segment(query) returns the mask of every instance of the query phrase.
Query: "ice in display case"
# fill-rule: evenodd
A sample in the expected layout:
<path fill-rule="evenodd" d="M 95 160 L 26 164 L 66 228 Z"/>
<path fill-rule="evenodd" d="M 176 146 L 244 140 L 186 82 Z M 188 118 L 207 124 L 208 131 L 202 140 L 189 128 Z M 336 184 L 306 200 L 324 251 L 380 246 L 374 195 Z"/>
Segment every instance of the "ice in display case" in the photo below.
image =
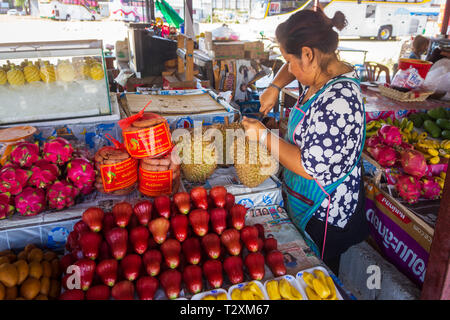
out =
<path fill-rule="evenodd" d="M 82 119 L 88 117 L 105 116 L 113 114 L 102 44 L 102 40 L 83 40 L 79 41 L 67 41 L 15 43 L 4 43 L 0 45 L 0 125 L 20 123 L 59 120 Z"/>

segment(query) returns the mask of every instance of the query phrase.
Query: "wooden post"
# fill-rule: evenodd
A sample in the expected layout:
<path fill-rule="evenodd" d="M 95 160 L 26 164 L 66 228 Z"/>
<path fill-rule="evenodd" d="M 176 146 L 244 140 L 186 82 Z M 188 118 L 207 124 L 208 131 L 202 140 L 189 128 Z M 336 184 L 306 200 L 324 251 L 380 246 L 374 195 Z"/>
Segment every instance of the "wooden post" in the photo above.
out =
<path fill-rule="evenodd" d="M 181 34 L 179 34 L 177 40 L 177 48 L 180 49 L 184 49 L 185 47 L 185 37 Z M 184 59 L 178 56 L 177 60 L 178 70 L 178 74 L 180 74 L 184 73 Z"/>
<path fill-rule="evenodd" d="M 449 24 L 450 14 L 450 0 L 446 0 L 446 2 L 444 6 L 444 10 L 442 20 L 441 31 L 441 35 L 445 36 L 444 37 L 444 38 L 448 38 L 449 35 L 447 33 Z"/>
<path fill-rule="evenodd" d="M 429 255 L 424 283 L 422 287 L 421 298 L 423 300 L 450 300 L 450 226 L 450 170 L 447 171 L 444 188 L 434 232 Z"/>
<path fill-rule="evenodd" d="M 193 60 L 194 48 L 194 43 L 193 39 L 187 39 L 186 44 L 186 53 L 185 57 L 186 61 L 186 75 L 185 80 L 187 81 L 191 81 L 193 80 L 194 72 L 194 64 Z"/>

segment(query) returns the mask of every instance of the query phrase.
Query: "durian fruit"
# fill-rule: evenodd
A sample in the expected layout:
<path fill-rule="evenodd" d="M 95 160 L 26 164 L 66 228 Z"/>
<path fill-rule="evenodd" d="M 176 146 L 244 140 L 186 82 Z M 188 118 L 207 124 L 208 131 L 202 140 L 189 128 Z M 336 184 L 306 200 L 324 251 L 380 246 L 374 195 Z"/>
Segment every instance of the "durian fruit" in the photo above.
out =
<path fill-rule="evenodd" d="M 102 64 L 98 63 L 92 63 L 90 67 L 90 77 L 94 80 L 100 80 L 104 78 L 104 73 Z"/>
<path fill-rule="evenodd" d="M 10 85 L 13 85 L 20 86 L 25 84 L 25 78 L 23 72 L 17 67 L 13 65 L 12 64 L 10 69 L 7 73 L 7 79 Z"/>
<path fill-rule="evenodd" d="M 42 65 L 41 63 L 40 72 L 40 77 L 44 83 L 48 83 L 55 82 L 56 80 L 56 76 L 55 67 L 47 61 L 45 61 Z"/>
<path fill-rule="evenodd" d="M 0 67 L 0 85 L 5 85 L 7 81 L 7 77 L 6 72 L 2 69 Z"/>
<path fill-rule="evenodd" d="M 234 165 L 240 182 L 246 186 L 252 188 L 259 185 L 272 175 L 277 173 L 278 169 L 278 161 L 267 151 L 266 147 L 258 142 L 250 141 L 243 134 L 234 139 L 232 147 L 229 151 L 234 151 Z"/>
<path fill-rule="evenodd" d="M 75 71 L 73 65 L 68 61 L 59 61 L 58 66 L 57 64 L 56 70 L 57 80 L 66 82 L 70 82 L 74 81 L 75 77 Z"/>
<path fill-rule="evenodd" d="M 189 136 L 182 136 L 182 139 L 176 144 L 176 148 L 179 153 L 181 161 L 181 169 L 185 178 L 189 181 L 194 182 L 205 182 L 210 177 L 217 167 L 217 159 L 215 151 L 214 140 L 207 137 L 206 128 L 202 128 L 201 132 L 195 133 L 192 129 Z"/>
<path fill-rule="evenodd" d="M 233 157 L 227 160 L 227 155 L 230 153 L 228 152 L 232 146 L 233 142 L 233 137 L 237 134 L 242 133 L 243 135 L 244 131 L 243 126 L 238 122 L 231 122 L 233 123 L 228 123 L 217 125 L 213 125 L 213 127 L 217 127 L 221 131 L 222 137 L 222 144 L 223 148 L 222 155 L 222 162 L 218 162 L 223 166 L 227 166 L 232 165 L 234 161 Z M 228 132 L 228 137 L 226 136 Z"/>
<path fill-rule="evenodd" d="M 38 68 L 30 62 L 28 62 L 28 66 L 27 64 L 23 69 L 23 71 L 26 81 L 29 83 L 42 80 L 40 78 L 40 72 Z"/>

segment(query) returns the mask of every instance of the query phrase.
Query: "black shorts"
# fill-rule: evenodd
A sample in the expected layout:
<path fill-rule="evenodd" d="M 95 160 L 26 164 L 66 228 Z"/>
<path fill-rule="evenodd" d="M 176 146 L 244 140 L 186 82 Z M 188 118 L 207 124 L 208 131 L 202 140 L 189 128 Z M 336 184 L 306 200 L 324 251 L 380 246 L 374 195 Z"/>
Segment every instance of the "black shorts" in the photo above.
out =
<path fill-rule="evenodd" d="M 369 226 L 365 214 L 365 193 L 363 179 L 360 184 L 359 196 L 357 205 L 355 211 L 344 228 L 341 228 L 328 224 L 327 229 L 327 234 L 323 260 L 326 264 L 327 261 L 336 259 L 350 247 L 367 239 L 369 232 Z M 306 231 L 318 247 L 320 254 L 322 251 L 323 242 L 325 227 L 325 222 L 318 219 L 312 216 L 306 227 Z"/>

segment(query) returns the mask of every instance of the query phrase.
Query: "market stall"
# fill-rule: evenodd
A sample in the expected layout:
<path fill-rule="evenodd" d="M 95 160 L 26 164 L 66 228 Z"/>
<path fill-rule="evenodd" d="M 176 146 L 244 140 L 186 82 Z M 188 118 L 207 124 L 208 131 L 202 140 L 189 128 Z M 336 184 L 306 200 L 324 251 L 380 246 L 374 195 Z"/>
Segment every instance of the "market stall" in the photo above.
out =
<path fill-rule="evenodd" d="M 20 103 L 20 109 L 11 110 L 12 100 L 1 105 L 3 114 L 0 132 L 1 147 L 0 192 L 0 286 L 2 299 L 144 299 L 321 300 L 338 300 L 355 298 L 331 271 L 311 250 L 286 213 L 277 164 L 266 154 L 264 159 L 271 161 L 268 173 L 259 173 L 259 166 L 246 161 L 227 163 L 227 154 L 218 155 L 206 145 L 198 152 L 195 131 L 200 129 L 200 137 L 210 129 L 224 148 L 228 142 L 215 134 L 240 128 L 241 113 L 211 89 L 168 90 L 140 87 L 138 92 L 118 94 L 110 93 L 101 41 L 22 44 L 3 47 L 1 53 L 6 79 L 0 88 L 3 95 Z M 183 150 L 181 156 L 200 154 L 200 163 L 176 162 L 175 147 Z M 70 281 L 74 268 L 80 271 L 80 288 Z M 193 134 L 180 142 L 180 131 Z"/>

